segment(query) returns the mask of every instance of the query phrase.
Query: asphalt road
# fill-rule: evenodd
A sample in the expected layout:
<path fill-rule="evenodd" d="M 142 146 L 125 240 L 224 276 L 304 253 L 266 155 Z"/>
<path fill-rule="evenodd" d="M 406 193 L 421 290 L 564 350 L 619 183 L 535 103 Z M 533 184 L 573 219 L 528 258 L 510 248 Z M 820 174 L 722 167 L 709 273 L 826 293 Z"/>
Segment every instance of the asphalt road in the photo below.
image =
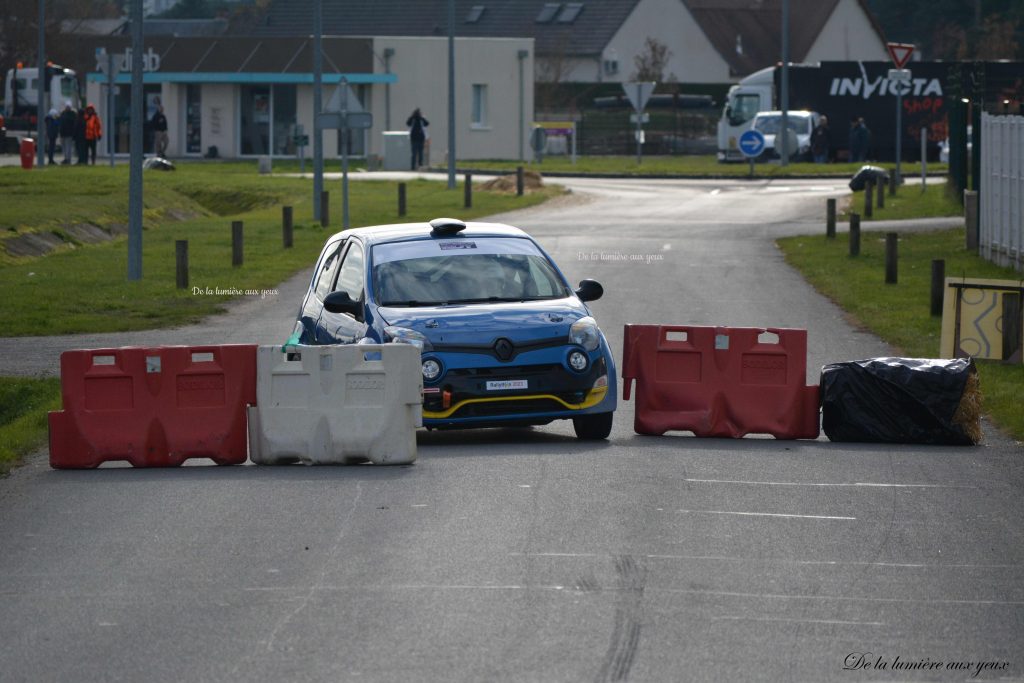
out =
<path fill-rule="evenodd" d="M 0 483 L 0 681 L 773 681 L 1024 680 L 1024 473 L 1021 447 L 989 428 L 985 445 L 973 448 L 856 445 L 770 439 L 706 440 L 679 434 L 648 438 L 632 433 L 633 403 L 622 403 L 608 443 L 579 445 L 567 423 L 526 430 L 420 433 L 418 463 L 409 467 L 187 467 L 175 470 L 52 471 L 41 453 Z M 573 280 L 593 276 L 607 292 L 593 307 L 620 360 L 624 323 L 802 327 L 809 331 L 808 380 L 814 384 L 823 363 L 888 354 L 885 344 L 848 324 L 840 311 L 807 287 L 771 244 L 781 234 L 821 233 L 824 198 L 842 193 L 840 182 L 621 181 L 569 180 L 572 197 L 503 218 L 532 232 Z M 117 336 L 118 343 L 237 341 L 279 342 L 288 333 L 303 285 L 299 277 L 272 300 L 244 302 L 227 320 L 201 328 Z M 100 346 L 105 339 L 37 341 L 2 343 L 3 356 L 35 353 L 45 368 L 62 346 Z"/>

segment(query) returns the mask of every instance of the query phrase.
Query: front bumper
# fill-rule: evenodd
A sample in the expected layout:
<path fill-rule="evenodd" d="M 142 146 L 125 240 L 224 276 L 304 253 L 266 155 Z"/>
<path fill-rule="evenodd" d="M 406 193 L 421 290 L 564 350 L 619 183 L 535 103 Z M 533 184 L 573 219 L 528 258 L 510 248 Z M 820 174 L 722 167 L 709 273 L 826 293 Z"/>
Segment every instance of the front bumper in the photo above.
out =
<path fill-rule="evenodd" d="M 521 354 L 513 363 L 500 363 L 487 356 L 459 353 L 425 353 L 423 359 L 434 358 L 446 369 L 438 380 L 424 384 L 423 423 L 428 427 L 463 426 L 524 422 L 540 424 L 590 413 L 614 411 L 616 402 L 615 373 L 614 363 L 603 339 L 598 349 L 586 354 L 590 362 L 584 372 L 577 372 L 568 367 L 565 360 L 570 352 L 579 347 L 567 346 Z"/>

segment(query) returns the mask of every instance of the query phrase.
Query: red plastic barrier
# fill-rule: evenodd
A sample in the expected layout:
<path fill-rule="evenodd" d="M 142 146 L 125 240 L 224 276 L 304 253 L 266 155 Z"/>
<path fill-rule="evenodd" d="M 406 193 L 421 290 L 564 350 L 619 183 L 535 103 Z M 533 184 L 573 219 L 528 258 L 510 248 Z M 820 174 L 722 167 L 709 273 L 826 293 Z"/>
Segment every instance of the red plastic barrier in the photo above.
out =
<path fill-rule="evenodd" d="M 188 458 L 207 457 L 222 465 L 244 463 L 247 458 L 246 406 L 256 403 L 256 345 L 225 345 L 221 346 L 131 348 L 66 351 L 61 356 L 62 411 L 49 413 L 50 463 L 53 468 L 93 468 L 106 461 L 126 460 L 136 467 L 180 466 Z"/>
<path fill-rule="evenodd" d="M 747 434 L 770 434 L 780 439 L 817 438 L 819 434 L 818 386 L 805 386 L 806 364 L 806 331 L 797 329 L 697 327 L 686 326 L 626 325 L 624 333 L 623 378 L 624 400 L 629 400 L 633 381 L 638 382 L 634 426 L 636 433 L 660 435 L 669 430 L 690 430 L 698 436 L 739 438 Z M 766 332 L 777 337 L 777 341 L 758 338 Z"/>

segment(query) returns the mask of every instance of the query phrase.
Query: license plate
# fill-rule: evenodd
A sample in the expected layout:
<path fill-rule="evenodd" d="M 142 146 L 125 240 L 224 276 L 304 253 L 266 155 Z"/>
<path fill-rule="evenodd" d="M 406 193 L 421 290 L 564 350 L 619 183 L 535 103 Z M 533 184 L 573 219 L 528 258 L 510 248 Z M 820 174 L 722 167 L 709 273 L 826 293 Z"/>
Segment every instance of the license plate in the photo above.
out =
<path fill-rule="evenodd" d="M 506 380 L 502 381 L 486 381 L 486 387 L 487 391 L 500 391 L 526 389 L 528 388 L 528 380 Z"/>

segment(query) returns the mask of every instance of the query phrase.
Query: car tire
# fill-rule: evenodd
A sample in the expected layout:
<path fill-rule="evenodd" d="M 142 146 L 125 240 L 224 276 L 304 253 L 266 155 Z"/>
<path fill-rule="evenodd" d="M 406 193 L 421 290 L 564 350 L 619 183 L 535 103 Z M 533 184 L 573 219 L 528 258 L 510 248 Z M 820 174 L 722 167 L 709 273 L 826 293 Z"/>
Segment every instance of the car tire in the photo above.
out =
<path fill-rule="evenodd" d="M 607 439 L 611 431 L 613 416 L 612 412 L 600 413 L 580 416 L 573 418 L 573 425 L 577 438 L 581 440 L 602 440 Z"/>

